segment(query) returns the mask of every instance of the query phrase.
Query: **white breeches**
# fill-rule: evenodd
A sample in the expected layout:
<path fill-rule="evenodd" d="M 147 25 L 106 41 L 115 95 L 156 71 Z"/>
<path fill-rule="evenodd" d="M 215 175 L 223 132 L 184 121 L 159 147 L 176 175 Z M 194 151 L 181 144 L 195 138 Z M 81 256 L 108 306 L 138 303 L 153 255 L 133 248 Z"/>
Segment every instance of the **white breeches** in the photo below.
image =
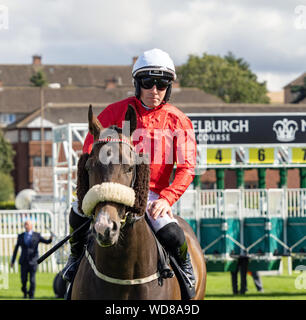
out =
<path fill-rule="evenodd" d="M 172 218 L 167 214 L 166 213 L 163 217 L 159 217 L 155 220 L 150 216 L 147 210 L 146 209 L 146 214 L 149 219 L 151 224 L 153 228 L 155 233 L 165 226 L 166 225 L 172 222 L 178 223 L 177 219 L 173 218 Z M 159 195 L 150 190 L 148 196 L 147 208 L 150 203 L 159 198 Z"/>

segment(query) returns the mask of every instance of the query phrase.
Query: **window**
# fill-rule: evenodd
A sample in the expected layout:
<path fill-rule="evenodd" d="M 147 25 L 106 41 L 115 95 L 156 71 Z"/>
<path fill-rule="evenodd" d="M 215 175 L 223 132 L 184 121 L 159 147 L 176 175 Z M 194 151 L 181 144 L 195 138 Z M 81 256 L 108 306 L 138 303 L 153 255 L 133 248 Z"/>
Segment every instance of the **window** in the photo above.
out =
<path fill-rule="evenodd" d="M 21 130 L 20 133 L 20 141 L 23 142 L 28 142 L 29 140 L 29 131 L 27 130 Z"/>
<path fill-rule="evenodd" d="M 36 167 L 41 167 L 41 157 L 39 156 L 34 156 L 33 159 L 33 166 Z"/>
<path fill-rule="evenodd" d="M 52 157 L 48 156 L 46 156 L 45 159 L 45 166 L 52 166 Z"/>
<path fill-rule="evenodd" d="M 41 161 L 41 156 L 34 156 L 32 157 L 33 161 L 33 166 L 36 167 L 40 167 L 42 166 Z M 45 166 L 49 166 L 48 167 L 52 166 L 52 157 L 48 156 L 45 156 Z"/>
<path fill-rule="evenodd" d="M 16 130 L 10 130 L 12 131 L 7 131 L 5 134 L 5 138 L 11 143 L 17 143 L 18 141 L 18 131 Z"/>
<path fill-rule="evenodd" d="M 8 114 L 2 113 L 4 114 L 0 114 L 0 123 L 2 123 L 6 125 L 8 125 L 16 121 L 16 115 L 14 114 Z"/>
<path fill-rule="evenodd" d="M 52 139 L 52 131 L 48 130 L 46 131 L 45 132 L 45 140 L 47 141 L 51 141 Z"/>
<path fill-rule="evenodd" d="M 40 141 L 41 139 L 40 130 L 32 130 L 31 133 L 31 140 L 36 141 Z"/>

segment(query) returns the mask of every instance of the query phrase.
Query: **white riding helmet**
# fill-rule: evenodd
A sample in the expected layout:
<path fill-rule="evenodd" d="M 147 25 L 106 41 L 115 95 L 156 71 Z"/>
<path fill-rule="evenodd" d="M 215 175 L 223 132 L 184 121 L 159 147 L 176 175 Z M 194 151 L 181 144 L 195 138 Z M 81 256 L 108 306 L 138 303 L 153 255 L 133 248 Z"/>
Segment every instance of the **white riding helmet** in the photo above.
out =
<path fill-rule="evenodd" d="M 172 60 L 169 55 L 165 52 L 157 48 L 151 50 L 145 51 L 142 55 L 138 57 L 133 67 L 132 74 L 133 78 L 136 78 L 138 74 L 143 72 L 153 76 L 171 76 L 172 80 L 176 80 L 175 66 Z"/>

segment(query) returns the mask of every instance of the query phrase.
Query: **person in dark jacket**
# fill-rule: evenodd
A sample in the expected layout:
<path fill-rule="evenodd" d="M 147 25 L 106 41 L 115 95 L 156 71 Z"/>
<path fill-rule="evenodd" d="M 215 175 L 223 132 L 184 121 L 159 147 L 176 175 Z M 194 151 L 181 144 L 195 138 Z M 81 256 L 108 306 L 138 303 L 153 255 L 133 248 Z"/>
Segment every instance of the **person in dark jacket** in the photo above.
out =
<path fill-rule="evenodd" d="M 52 242 L 52 234 L 49 240 L 43 238 L 39 233 L 32 231 L 33 227 L 32 222 L 29 220 L 24 223 L 25 232 L 18 235 L 17 243 L 14 250 L 11 262 L 11 268 L 14 265 L 18 250 L 19 247 L 21 247 L 21 254 L 19 259 L 19 263 L 21 266 L 21 277 L 22 287 L 21 289 L 24 295 L 24 298 L 27 298 L 27 294 L 31 300 L 34 298 L 35 284 L 35 275 L 37 270 L 38 248 L 39 243 L 43 243 L 48 244 Z M 27 283 L 28 273 L 30 277 L 30 287 L 28 292 L 27 290 Z"/>

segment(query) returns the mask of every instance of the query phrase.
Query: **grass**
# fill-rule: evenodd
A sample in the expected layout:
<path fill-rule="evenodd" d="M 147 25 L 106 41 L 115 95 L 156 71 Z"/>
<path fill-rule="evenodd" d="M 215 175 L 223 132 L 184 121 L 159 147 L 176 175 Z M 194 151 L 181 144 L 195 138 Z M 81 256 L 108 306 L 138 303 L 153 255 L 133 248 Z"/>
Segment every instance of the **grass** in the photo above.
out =
<path fill-rule="evenodd" d="M 233 295 L 231 287 L 231 276 L 229 272 L 209 272 L 207 275 L 207 279 L 206 300 L 306 300 L 306 289 L 297 289 L 295 286 L 295 279 L 300 275 L 293 271 L 292 275 L 288 275 L 286 263 L 284 263 L 283 274 L 275 276 L 261 276 L 264 288 L 264 293 L 258 293 L 250 275 L 247 276 L 248 284 L 248 292 L 244 295 Z M 36 273 L 36 286 L 35 299 L 50 300 L 56 299 L 53 290 L 53 281 L 56 274 L 52 273 Z M 22 299 L 23 295 L 21 291 L 21 287 L 20 274 L 9 274 L 9 289 L 0 289 L 0 300 L 12 300 Z M 283 262 L 287 262 L 285 258 Z"/>
<path fill-rule="evenodd" d="M 55 273 L 44 273 L 36 272 L 36 283 L 35 298 L 38 299 L 45 300 L 56 299 L 53 289 L 53 281 L 56 275 Z M 10 273 L 8 281 L 8 289 L 0 289 L 0 300 L 16 300 L 23 299 L 23 294 L 21 290 L 21 284 L 20 273 Z M 29 287 L 29 282 L 28 285 Z"/>
<path fill-rule="evenodd" d="M 257 292 L 253 279 L 248 273 L 247 278 L 248 290 L 245 295 L 232 295 L 231 276 L 230 272 L 211 272 L 207 273 L 207 281 L 206 300 L 306 300 L 306 274 L 304 273 L 305 277 L 304 284 L 305 282 L 304 289 L 298 289 L 295 285 L 296 278 L 300 275 L 293 270 L 291 275 L 288 274 L 287 262 L 287 258 L 283 258 L 283 273 L 280 275 L 261 276 L 264 292 L 262 293 Z M 238 290 L 240 287 L 240 274 L 238 274 Z"/>
<path fill-rule="evenodd" d="M 207 278 L 206 300 L 306 300 L 306 289 L 300 290 L 295 288 L 295 281 L 297 274 L 290 275 L 270 276 L 263 276 L 261 277 L 264 289 L 264 293 L 259 293 L 257 291 L 252 278 L 250 275 L 247 276 L 248 290 L 245 295 L 233 295 L 231 285 L 231 276 L 229 272 L 223 273 L 208 273 Z"/>

